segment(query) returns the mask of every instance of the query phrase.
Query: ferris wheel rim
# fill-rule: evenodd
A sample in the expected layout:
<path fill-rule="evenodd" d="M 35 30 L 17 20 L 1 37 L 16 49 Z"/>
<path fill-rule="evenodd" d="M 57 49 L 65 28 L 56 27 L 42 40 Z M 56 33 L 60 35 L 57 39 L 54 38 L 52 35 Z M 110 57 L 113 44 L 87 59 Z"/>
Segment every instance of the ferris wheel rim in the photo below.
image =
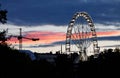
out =
<path fill-rule="evenodd" d="M 71 38 L 72 30 L 75 24 L 75 21 L 80 17 L 82 17 L 87 21 L 88 25 L 89 26 L 92 33 L 93 43 L 94 47 L 93 45 L 94 51 L 95 52 L 99 51 L 98 50 L 98 46 L 97 37 L 94 25 L 92 20 L 88 13 L 84 12 L 78 12 L 76 13 L 75 13 L 73 17 L 68 26 L 66 36 L 66 52 L 70 52 L 70 44 L 71 46 L 70 42 Z"/>

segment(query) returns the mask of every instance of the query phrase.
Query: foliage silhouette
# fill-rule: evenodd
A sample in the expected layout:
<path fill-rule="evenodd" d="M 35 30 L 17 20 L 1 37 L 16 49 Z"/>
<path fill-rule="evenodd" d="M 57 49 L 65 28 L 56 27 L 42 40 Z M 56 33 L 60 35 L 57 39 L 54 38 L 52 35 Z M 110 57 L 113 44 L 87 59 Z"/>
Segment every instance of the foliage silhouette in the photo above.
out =
<path fill-rule="evenodd" d="M 73 59 L 78 55 L 76 54 L 71 54 L 71 57 L 73 58 L 68 58 L 68 55 L 64 54 L 56 54 L 57 56 L 57 58 L 55 58 L 55 64 L 53 64 L 49 62 L 46 60 L 31 60 L 29 56 L 25 53 L 22 53 L 17 50 L 10 48 L 9 45 L 5 44 L 7 45 L 0 44 L 0 77 L 2 78 L 6 78 L 10 77 L 14 78 L 19 77 L 41 77 L 45 78 L 49 77 L 54 78 L 63 78 L 67 77 L 72 78 L 79 78 L 79 77 L 83 78 L 88 76 L 89 73 L 89 77 L 96 77 L 95 75 L 102 77 L 109 76 L 119 76 L 120 65 L 119 60 L 120 62 L 120 52 L 119 48 L 114 49 L 109 49 L 104 51 L 99 54 L 98 58 L 95 58 L 92 56 L 89 57 L 88 61 L 81 61 L 77 64 L 75 64 L 73 63 Z"/>
<path fill-rule="evenodd" d="M 4 24 L 7 23 L 7 10 L 0 10 L 0 23 Z M 1 8 L 1 3 L 0 6 Z"/>

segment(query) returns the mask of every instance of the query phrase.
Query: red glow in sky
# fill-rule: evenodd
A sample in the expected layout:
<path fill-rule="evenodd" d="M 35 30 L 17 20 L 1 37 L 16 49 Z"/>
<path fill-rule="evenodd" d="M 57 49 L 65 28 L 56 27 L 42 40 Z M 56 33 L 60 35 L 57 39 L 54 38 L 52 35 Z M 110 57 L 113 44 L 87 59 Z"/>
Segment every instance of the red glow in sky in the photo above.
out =
<path fill-rule="evenodd" d="M 105 32 L 97 32 L 97 34 L 99 37 L 104 36 L 116 36 L 120 35 L 120 31 L 109 31 Z"/>
<path fill-rule="evenodd" d="M 26 44 L 31 44 L 38 43 L 43 44 L 47 44 L 59 41 L 65 40 L 66 36 L 65 38 L 65 33 L 59 32 L 27 32 L 27 34 L 26 32 L 24 36 L 27 38 L 39 38 L 39 41 L 33 41 L 28 39 L 24 39 L 23 37 L 23 43 Z M 20 42 L 16 39 L 18 38 L 11 38 L 10 41 L 11 43 L 15 43 L 16 41 L 16 43 Z"/>
<path fill-rule="evenodd" d="M 35 43 L 44 44 L 49 44 L 54 42 L 61 41 L 66 39 L 66 34 L 62 32 L 27 32 L 27 34 L 26 32 L 24 36 L 28 38 L 37 38 L 41 39 L 38 41 L 34 41 L 27 39 L 23 39 L 23 44 L 37 44 Z M 107 32 L 97 32 L 97 36 L 99 37 L 104 36 L 115 36 L 120 35 L 120 31 L 111 31 Z M 17 38 L 12 38 L 11 40 L 10 38 L 10 43 L 14 43 L 12 44 L 16 43 L 20 43 L 19 42 Z"/>

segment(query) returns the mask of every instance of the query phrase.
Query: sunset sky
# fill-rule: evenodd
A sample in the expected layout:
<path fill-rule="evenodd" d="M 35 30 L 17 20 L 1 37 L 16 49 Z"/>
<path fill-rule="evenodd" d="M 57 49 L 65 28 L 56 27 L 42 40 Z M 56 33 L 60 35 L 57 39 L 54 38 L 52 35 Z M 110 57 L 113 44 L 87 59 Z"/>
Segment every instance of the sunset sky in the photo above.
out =
<path fill-rule="evenodd" d="M 120 5 L 120 0 L 113 0 L 115 1 L 109 0 L 68 0 L 49 0 L 51 1 L 45 0 L 1 0 L 0 3 L 1 3 L 1 7 L 0 9 L 4 9 L 8 10 L 7 16 L 8 20 L 6 24 L 2 25 L 3 24 L 0 24 L 1 28 L 0 30 L 8 28 L 8 33 L 14 35 L 19 34 L 19 28 L 22 28 L 22 33 L 25 37 L 30 38 L 37 38 L 41 39 L 39 41 L 23 40 L 23 49 L 26 49 L 31 50 L 35 52 L 45 52 L 56 51 L 60 50 L 61 44 L 64 45 L 65 44 L 66 34 L 68 25 L 73 15 L 77 12 L 85 11 L 86 12 L 91 16 L 94 22 L 97 33 L 98 39 L 99 44 L 101 48 L 105 48 L 111 46 L 112 47 L 116 45 L 120 45 L 116 42 L 120 40 L 119 33 L 120 35 L 120 11 L 119 9 Z M 19 41 L 15 38 L 14 39 L 13 37 L 9 43 L 16 44 L 12 46 L 16 46 Z M 64 50 L 64 46 L 63 45 L 63 47 Z M 117 43 L 115 44 L 112 43 Z"/>

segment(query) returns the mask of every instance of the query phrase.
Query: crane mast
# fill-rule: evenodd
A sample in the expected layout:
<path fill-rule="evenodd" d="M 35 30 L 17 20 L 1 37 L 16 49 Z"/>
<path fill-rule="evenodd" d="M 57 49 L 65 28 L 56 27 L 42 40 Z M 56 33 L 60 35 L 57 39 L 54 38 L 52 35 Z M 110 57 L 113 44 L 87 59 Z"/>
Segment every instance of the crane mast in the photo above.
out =
<path fill-rule="evenodd" d="M 22 50 L 22 29 L 20 27 L 20 36 L 18 37 L 19 43 L 19 50 Z"/>
<path fill-rule="evenodd" d="M 7 34 L 8 29 L 3 31 L 3 32 L 0 33 L 0 41 L 4 42 L 8 40 L 9 39 L 11 39 L 11 37 L 16 37 L 19 41 L 19 50 L 22 50 L 22 44 L 23 40 L 21 39 L 25 38 L 23 39 L 28 39 L 34 41 L 38 41 L 40 39 L 38 38 L 29 38 L 22 35 L 22 28 L 18 29 L 20 30 L 19 35 L 9 35 L 9 37 L 6 37 L 6 32 Z"/>
<path fill-rule="evenodd" d="M 25 38 L 23 39 L 28 39 L 34 41 L 38 41 L 40 39 L 38 38 L 31 38 L 23 37 L 22 34 L 22 28 L 20 28 L 20 35 L 18 36 L 19 44 L 19 50 L 22 50 L 22 39 Z"/>

